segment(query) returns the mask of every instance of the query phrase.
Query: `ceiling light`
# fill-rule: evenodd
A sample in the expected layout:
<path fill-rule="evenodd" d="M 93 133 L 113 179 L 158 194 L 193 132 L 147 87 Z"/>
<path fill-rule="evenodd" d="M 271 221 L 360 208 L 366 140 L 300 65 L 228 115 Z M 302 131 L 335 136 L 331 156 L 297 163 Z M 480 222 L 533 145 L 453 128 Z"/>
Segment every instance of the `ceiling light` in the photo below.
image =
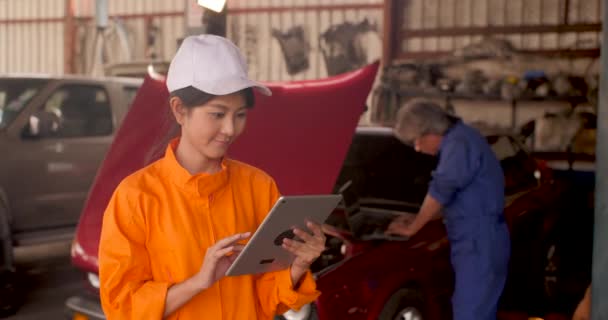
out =
<path fill-rule="evenodd" d="M 199 5 L 205 8 L 212 10 L 216 12 L 221 12 L 226 4 L 226 0 L 197 0 L 198 4 Z"/>

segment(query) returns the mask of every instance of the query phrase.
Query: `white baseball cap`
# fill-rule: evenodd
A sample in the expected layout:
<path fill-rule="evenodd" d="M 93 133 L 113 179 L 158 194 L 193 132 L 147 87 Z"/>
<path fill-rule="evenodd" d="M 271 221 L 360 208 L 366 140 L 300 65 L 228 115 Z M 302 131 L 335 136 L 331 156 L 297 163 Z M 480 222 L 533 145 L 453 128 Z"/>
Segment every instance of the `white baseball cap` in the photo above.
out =
<path fill-rule="evenodd" d="M 245 59 L 236 45 L 226 38 L 213 35 L 186 36 L 172 61 L 168 71 L 166 83 L 169 92 L 191 86 L 206 93 L 216 95 L 227 95 L 248 88 L 254 88 L 263 94 L 268 96 L 272 94 L 270 89 L 258 82 L 249 79 Z"/>

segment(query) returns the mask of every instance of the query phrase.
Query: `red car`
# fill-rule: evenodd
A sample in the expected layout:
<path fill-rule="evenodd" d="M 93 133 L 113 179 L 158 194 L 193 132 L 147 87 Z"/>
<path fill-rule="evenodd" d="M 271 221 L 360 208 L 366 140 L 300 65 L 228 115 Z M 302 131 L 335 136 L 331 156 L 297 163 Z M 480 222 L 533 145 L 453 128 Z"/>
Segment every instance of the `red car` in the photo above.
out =
<path fill-rule="evenodd" d="M 437 159 L 420 153 L 394 139 L 390 128 L 358 128 L 338 179 L 336 189 L 344 189 L 345 207 L 339 212 L 335 212 L 328 222 L 335 227 L 326 230 L 334 236 L 327 241 L 329 248 L 313 267 L 322 294 L 314 306 L 284 315 L 288 319 L 451 319 L 450 300 L 453 287 L 453 276 L 449 255 L 449 244 L 442 221 L 434 220 L 411 239 L 403 241 L 384 236 L 383 232 L 390 221 L 397 215 L 416 213 L 425 195 Z M 556 295 L 559 275 L 554 231 L 558 216 L 558 199 L 564 191 L 563 186 L 551 179 L 551 171 L 545 168 L 528 154 L 517 138 L 505 133 L 482 131 L 501 162 L 506 178 L 506 197 L 505 216 L 511 231 L 513 249 L 509 277 L 501 303 L 501 319 L 508 319 L 532 316 L 545 317 L 557 309 L 552 304 Z"/>
<path fill-rule="evenodd" d="M 390 218 L 397 214 L 413 214 L 424 196 L 436 159 L 418 153 L 394 139 L 387 128 L 356 128 L 378 67 L 374 64 L 352 73 L 324 80 L 270 85 L 274 97 L 259 97 L 245 133 L 231 149 L 231 157 L 250 163 L 266 171 L 275 178 L 283 194 L 316 194 L 342 191 L 345 199 L 344 207 L 336 211 L 328 221 L 328 249 L 313 267 L 322 294 L 315 304 L 283 316 L 291 319 L 449 319 L 452 282 L 448 243 L 442 221 L 435 221 L 410 240 L 387 239 L 382 232 Z M 512 231 L 513 247 L 511 271 L 503 300 L 503 309 L 530 314 L 542 314 L 551 300 L 557 280 L 555 246 L 551 234 L 557 218 L 553 210 L 562 191 L 559 184 L 553 183 L 548 170 L 538 165 L 511 135 L 491 135 L 487 137 L 501 159 L 506 174 L 507 190 L 506 218 Z M 116 185 L 127 175 L 159 157 L 163 149 L 170 122 L 164 81 L 147 78 L 144 83 L 99 172 L 82 215 L 72 249 L 72 262 L 85 273 L 88 290 L 66 302 L 69 316 L 74 319 L 105 319 L 98 300 L 97 256 L 103 211 Z"/>

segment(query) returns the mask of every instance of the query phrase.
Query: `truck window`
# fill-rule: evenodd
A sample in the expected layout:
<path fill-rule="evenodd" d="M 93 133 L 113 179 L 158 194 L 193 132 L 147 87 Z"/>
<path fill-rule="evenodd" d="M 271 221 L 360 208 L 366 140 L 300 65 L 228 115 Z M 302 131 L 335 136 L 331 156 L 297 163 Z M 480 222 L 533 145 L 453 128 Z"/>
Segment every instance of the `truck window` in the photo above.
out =
<path fill-rule="evenodd" d="M 57 129 L 53 137 L 77 137 L 100 136 L 110 135 L 113 131 L 113 119 L 109 99 L 106 90 L 99 86 L 81 85 L 67 85 L 62 87 L 52 94 L 44 106 L 44 112 L 54 114 L 59 120 Z"/>
<path fill-rule="evenodd" d="M 2 79 L 0 82 L 0 129 L 8 127 L 30 101 L 48 81 L 43 81 L 36 79 Z"/>
<path fill-rule="evenodd" d="M 127 86 L 124 87 L 124 92 L 127 99 L 127 106 L 130 110 L 130 108 L 139 89 L 139 87 Z"/>

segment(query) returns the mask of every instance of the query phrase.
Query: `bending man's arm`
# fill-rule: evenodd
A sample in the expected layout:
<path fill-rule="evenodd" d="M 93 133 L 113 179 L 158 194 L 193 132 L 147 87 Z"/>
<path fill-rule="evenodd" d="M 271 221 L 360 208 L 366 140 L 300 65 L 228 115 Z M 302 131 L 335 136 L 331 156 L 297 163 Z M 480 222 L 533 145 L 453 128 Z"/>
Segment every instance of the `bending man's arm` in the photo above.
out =
<path fill-rule="evenodd" d="M 425 198 L 417 216 L 409 226 L 412 232 L 416 233 L 425 226 L 428 222 L 441 216 L 442 206 L 434 197 L 429 194 L 427 194 Z"/>

